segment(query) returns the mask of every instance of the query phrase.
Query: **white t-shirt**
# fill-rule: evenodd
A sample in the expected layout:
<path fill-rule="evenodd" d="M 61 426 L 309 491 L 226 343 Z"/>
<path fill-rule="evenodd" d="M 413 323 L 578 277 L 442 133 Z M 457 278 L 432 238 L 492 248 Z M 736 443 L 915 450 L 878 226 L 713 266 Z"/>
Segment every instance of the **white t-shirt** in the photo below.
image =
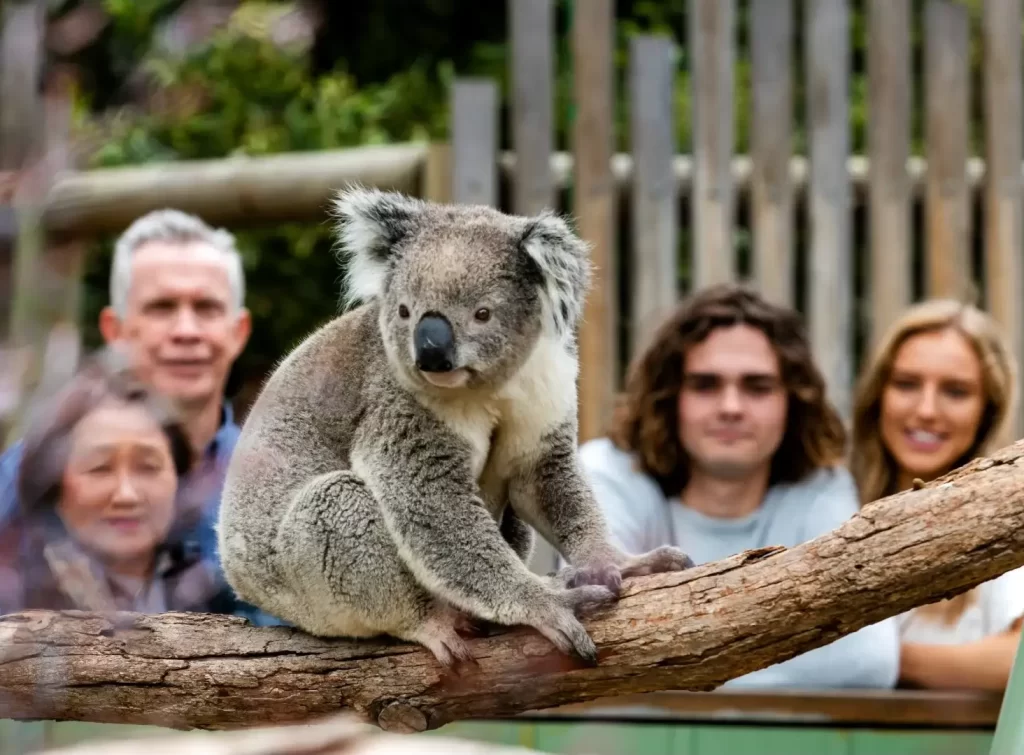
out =
<path fill-rule="evenodd" d="M 973 601 L 956 622 L 947 625 L 942 618 L 923 615 L 918 611 L 907 612 L 898 617 L 900 632 L 902 641 L 926 644 L 962 644 L 972 642 L 1006 631 L 1016 620 L 1024 615 L 1024 567 L 1005 573 L 976 587 Z"/>
<path fill-rule="evenodd" d="M 598 438 L 580 446 L 582 469 L 606 518 L 614 541 L 627 553 L 638 554 L 666 544 L 682 548 L 698 565 L 732 556 L 742 551 L 775 545 L 793 547 L 834 529 L 859 511 L 858 493 L 850 473 L 842 467 L 815 472 L 799 483 L 776 485 L 769 490 L 762 505 L 750 515 L 734 519 L 717 519 L 683 506 L 677 498 L 667 499 L 654 480 L 634 467 L 632 456 L 615 447 L 608 438 Z M 897 683 L 899 664 L 899 641 L 895 619 L 887 619 L 791 659 L 725 682 L 724 688 L 891 688 Z"/>

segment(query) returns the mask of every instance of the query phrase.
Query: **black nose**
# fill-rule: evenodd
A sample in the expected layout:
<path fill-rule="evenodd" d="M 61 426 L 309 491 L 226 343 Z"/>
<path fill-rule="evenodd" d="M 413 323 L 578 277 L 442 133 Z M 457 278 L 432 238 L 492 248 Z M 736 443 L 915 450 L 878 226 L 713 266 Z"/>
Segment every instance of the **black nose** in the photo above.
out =
<path fill-rule="evenodd" d="M 417 368 L 426 372 L 448 372 L 454 368 L 455 356 L 454 334 L 450 324 L 444 316 L 427 314 L 417 324 L 414 335 L 414 344 Z"/>

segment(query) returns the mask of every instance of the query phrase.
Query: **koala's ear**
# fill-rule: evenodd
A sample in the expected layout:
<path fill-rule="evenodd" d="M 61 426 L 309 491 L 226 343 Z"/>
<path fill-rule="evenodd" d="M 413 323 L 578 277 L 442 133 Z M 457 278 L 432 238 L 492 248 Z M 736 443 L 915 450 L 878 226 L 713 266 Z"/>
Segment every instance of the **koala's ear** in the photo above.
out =
<path fill-rule="evenodd" d="M 341 243 L 339 257 L 345 262 L 345 297 L 347 305 L 381 295 L 395 251 L 396 244 L 414 229 L 421 207 L 421 202 L 398 193 L 357 187 L 340 191 L 334 202 L 338 238 Z"/>
<path fill-rule="evenodd" d="M 563 337 L 572 333 L 581 317 L 591 274 L 590 250 L 588 245 L 573 231 L 565 220 L 550 211 L 546 211 L 537 216 L 529 219 L 518 244 L 536 266 L 542 279 L 541 294 L 545 306 L 548 323 L 558 337 Z"/>

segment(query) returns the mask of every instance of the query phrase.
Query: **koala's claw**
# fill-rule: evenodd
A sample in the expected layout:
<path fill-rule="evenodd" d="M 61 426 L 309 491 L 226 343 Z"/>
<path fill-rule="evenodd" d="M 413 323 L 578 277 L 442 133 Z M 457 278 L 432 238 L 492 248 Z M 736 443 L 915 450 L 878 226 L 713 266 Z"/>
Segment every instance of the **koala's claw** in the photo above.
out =
<path fill-rule="evenodd" d="M 568 655 L 575 655 L 590 664 L 597 664 L 597 650 L 595 645 L 580 622 L 574 616 L 571 609 L 563 609 L 547 619 L 533 623 L 534 628 L 551 641 L 559 650 Z"/>
<path fill-rule="evenodd" d="M 591 565 L 579 567 L 567 567 L 559 573 L 560 580 L 565 587 L 570 589 L 583 586 L 596 585 L 604 587 L 617 596 L 621 592 L 622 576 L 619 568 L 613 564 Z"/>
<path fill-rule="evenodd" d="M 681 550 L 672 546 L 661 546 L 641 555 L 630 557 L 622 567 L 621 572 L 623 578 L 627 578 L 665 572 L 682 571 L 696 566 L 693 560 Z"/>
<path fill-rule="evenodd" d="M 452 669 L 461 664 L 476 665 L 476 661 L 468 645 L 453 629 L 450 634 L 441 634 L 434 632 L 424 632 L 417 640 L 428 649 L 445 669 Z"/>
<path fill-rule="evenodd" d="M 468 644 L 457 631 L 473 619 L 449 606 L 441 605 L 436 607 L 425 623 L 409 636 L 415 641 L 427 648 L 444 668 L 452 669 L 461 664 L 478 665 Z"/>
<path fill-rule="evenodd" d="M 585 585 L 568 589 L 563 593 L 565 605 L 576 615 L 587 608 L 598 607 L 614 601 L 618 596 L 604 585 L 594 584 L 592 585 Z"/>

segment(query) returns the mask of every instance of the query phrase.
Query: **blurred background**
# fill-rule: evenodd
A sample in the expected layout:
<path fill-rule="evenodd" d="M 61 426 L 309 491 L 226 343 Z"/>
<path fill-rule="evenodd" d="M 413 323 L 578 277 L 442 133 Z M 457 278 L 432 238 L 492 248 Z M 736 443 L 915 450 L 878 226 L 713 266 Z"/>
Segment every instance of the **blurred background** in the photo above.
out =
<path fill-rule="evenodd" d="M 1001 324 L 1019 358 L 1024 340 L 1022 317 L 1022 0 L 414 0 L 247 2 L 240 0 L 0 0 L 0 419 L 7 441 L 17 436 L 24 397 L 70 375 L 78 355 L 99 346 L 98 313 L 107 303 L 113 241 L 138 215 L 170 205 L 235 232 L 244 261 L 252 334 L 227 386 L 239 423 L 272 366 L 310 331 L 338 312 L 342 272 L 335 258 L 330 196 L 350 181 L 445 201 L 482 202 L 527 215 L 550 205 L 568 214 L 593 249 L 597 272 L 581 336 L 581 441 L 601 434 L 626 365 L 663 315 L 687 292 L 719 280 L 750 279 L 768 296 L 803 313 L 833 400 L 848 419 L 854 379 L 872 342 L 909 304 L 930 296 L 953 296 L 978 303 Z M 878 694 L 829 702 L 826 695 L 759 702 L 791 722 L 825 715 L 835 726 L 806 732 L 763 725 L 622 728 L 617 751 L 723 753 L 746 742 L 771 740 L 790 752 L 987 752 L 999 697 L 939 695 L 900 708 Z M 529 742 L 556 753 L 610 746 L 607 732 L 580 743 L 568 724 Z M 527 730 L 504 723 L 485 735 L 515 742 Z M 48 727 L 48 743 L 74 737 L 88 727 Z M 23 725 L 0 741 L 0 752 L 17 752 Z M 689 702 L 686 715 L 697 715 L 705 703 Z M 861 725 L 875 728 L 860 738 L 849 733 Z"/>

